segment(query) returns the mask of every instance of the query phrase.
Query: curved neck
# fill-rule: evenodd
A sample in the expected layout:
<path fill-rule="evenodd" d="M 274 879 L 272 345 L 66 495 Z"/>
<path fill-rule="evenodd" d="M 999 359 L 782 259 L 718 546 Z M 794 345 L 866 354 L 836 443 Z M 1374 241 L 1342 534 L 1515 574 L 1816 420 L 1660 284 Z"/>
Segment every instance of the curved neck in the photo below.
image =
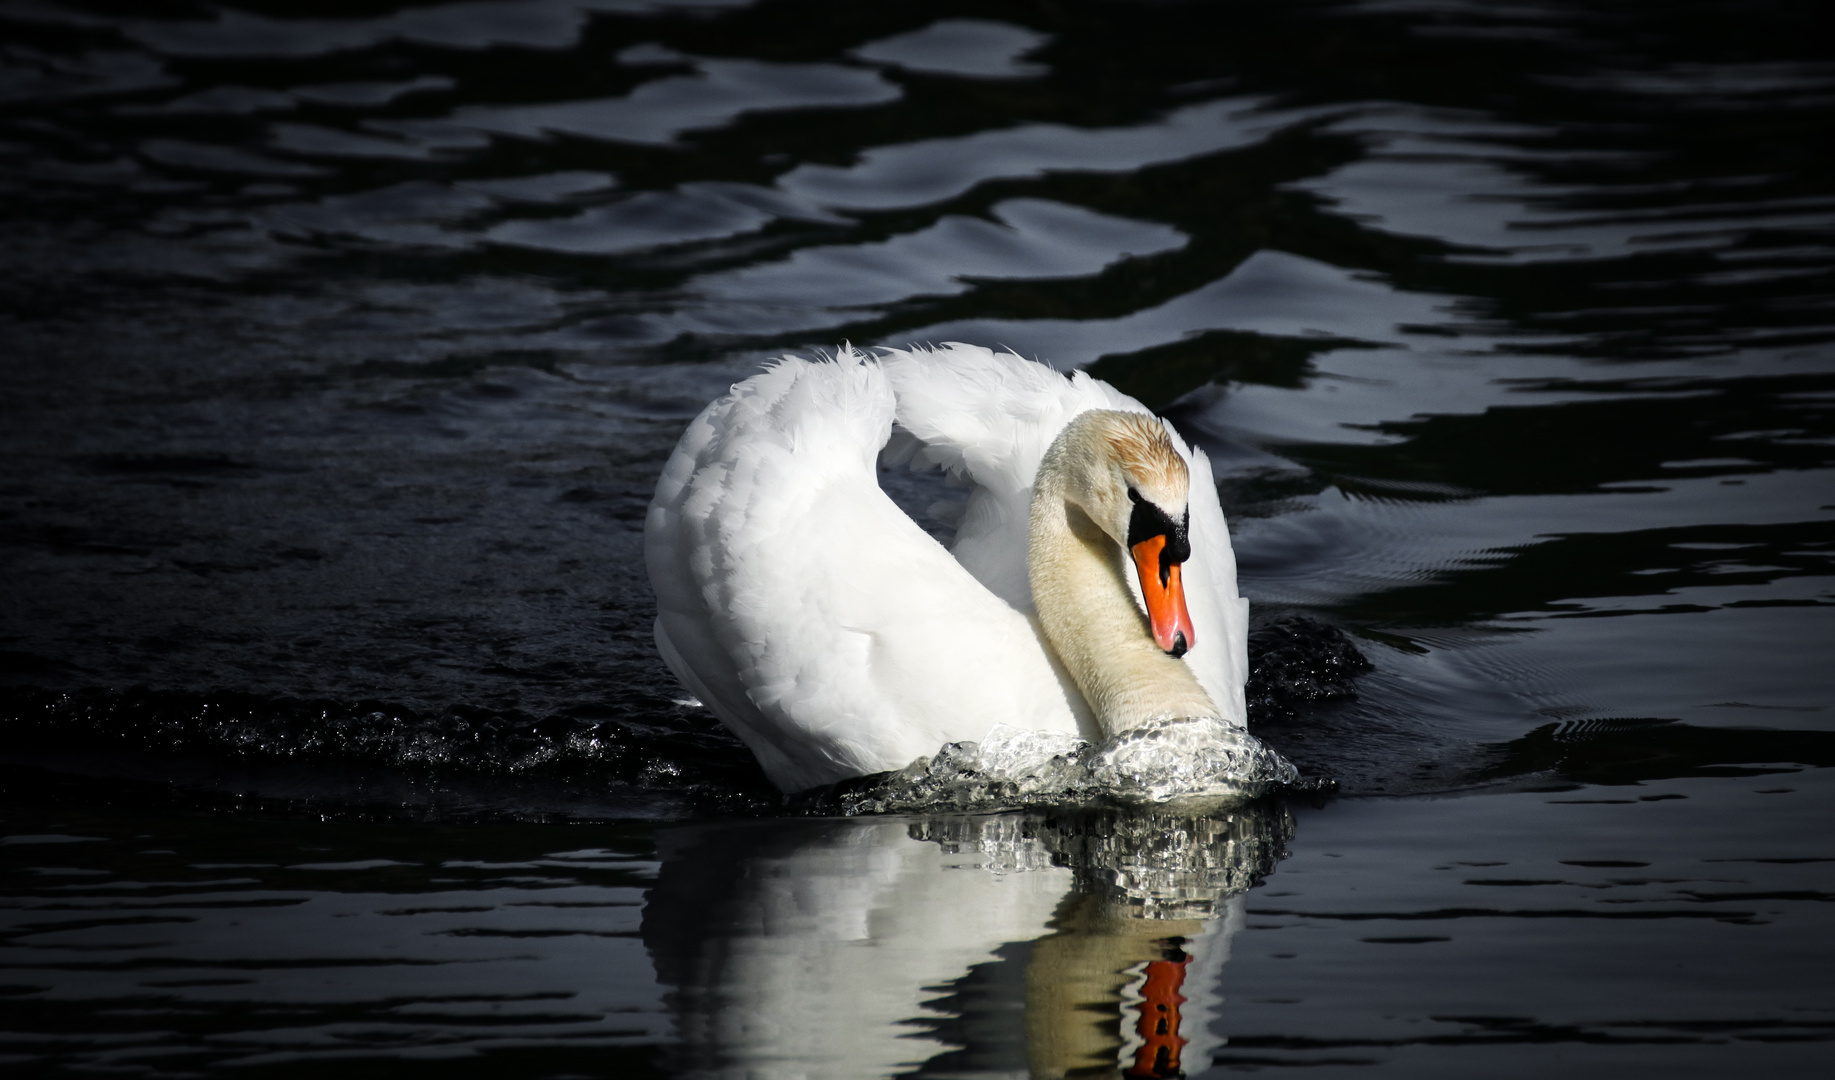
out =
<path fill-rule="evenodd" d="M 1185 663 L 1166 654 L 1154 643 L 1145 615 L 1137 605 L 1125 575 L 1130 571 L 1119 545 L 1070 497 L 1062 463 L 1068 455 L 1048 451 L 1039 472 L 1031 502 L 1028 569 L 1033 597 L 1045 635 L 1073 677 L 1105 733 L 1111 736 L 1155 719 L 1222 715 Z"/>

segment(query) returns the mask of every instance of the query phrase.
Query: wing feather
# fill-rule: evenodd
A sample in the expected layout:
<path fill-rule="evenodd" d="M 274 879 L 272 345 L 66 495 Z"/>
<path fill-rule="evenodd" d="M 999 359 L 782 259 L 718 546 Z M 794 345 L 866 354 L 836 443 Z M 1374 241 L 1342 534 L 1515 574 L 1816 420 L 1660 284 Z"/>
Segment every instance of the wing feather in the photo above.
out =
<path fill-rule="evenodd" d="M 994 723 L 1078 733 L 1081 704 L 1060 680 L 1029 619 L 991 594 L 894 504 L 877 485 L 875 458 L 892 432 L 895 398 L 881 365 L 846 349 L 830 363 L 788 359 L 736 387 L 693 421 L 663 473 L 646 525 L 646 557 L 659 602 L 658 643 L 671 670 L 753 749 L 773 781 L 788 791 L 900 766 L 951 741 L 981 738 Z"/>

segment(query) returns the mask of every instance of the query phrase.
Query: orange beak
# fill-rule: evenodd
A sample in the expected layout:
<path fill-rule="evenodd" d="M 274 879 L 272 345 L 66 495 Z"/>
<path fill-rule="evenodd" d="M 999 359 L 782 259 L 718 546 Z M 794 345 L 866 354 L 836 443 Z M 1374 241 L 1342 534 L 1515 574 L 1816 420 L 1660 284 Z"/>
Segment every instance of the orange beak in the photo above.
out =
<path fill-rule="evenodd" d="M 1178 563 L 1162 563 L 1161 554 L 1167 542 L 1166 535 L 1157 535 L 1135 544 L 1130 549 L 1147 607 L 1152 635 L 1158 647 L 1175 657 L 1181 657 L 1195 645 L 1195 634 L 1187 608 Z"/>

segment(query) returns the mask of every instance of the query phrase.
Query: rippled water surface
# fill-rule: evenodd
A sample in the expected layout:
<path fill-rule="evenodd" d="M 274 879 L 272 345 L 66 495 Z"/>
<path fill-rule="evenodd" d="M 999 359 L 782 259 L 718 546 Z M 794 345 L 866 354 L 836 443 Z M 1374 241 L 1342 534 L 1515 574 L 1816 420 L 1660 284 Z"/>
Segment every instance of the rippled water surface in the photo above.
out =
<path fill-rule="evenodd" d="M 1308 1066 L 1309 1075 L 1817 1075 L 1831 1038 L 1835 794 L 1835 467 L 1835 59 L 1808 3 L 827 4 L 732 0 L 144 3 L 0 1 L 0 985 L 0 1061 L 24 1074 L 388 1074 L 426 1057 L 454 1075 L 1167 1075 Z M 1164 411 L 1214 458 L 1255 618 L 1300 614 L 1344 628 L 1374 666 L 1348 699 L 1259 708 L 1254 731 L 1337 793 L 1233 808 L 820 818 L 783 806 L 743 749 L 677 688 L 654 654 L 639 534 L 655 475 L 690 416 L 774 354 L 949 339 L 1000 346 L 1100 375 Z M 887 474 L 894 497 L 924 507 L 923 480 Z"/>

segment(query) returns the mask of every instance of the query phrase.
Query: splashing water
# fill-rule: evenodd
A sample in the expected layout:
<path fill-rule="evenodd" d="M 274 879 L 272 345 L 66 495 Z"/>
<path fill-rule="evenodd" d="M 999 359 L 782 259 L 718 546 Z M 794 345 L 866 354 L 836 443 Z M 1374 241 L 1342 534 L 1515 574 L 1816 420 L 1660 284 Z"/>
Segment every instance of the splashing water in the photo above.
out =
<path fill-rule="evenodd" d="M 815 799 L 816 807 L 851 814 L 925 811 L 943 808 L 986 810 L 1027 806 L 1108 803 L 1149 806 L 1174 800 L 1245 801 L 1301 781 L 1297 768 L 1243 728 L 1212 718 L 1154 720 L 1098 745 L 1064 734 L 996 725 L 982 742 L 954 742 L 900 770 L 829 790 Z"/>
<path fill-rule="evenodd" d="M 1124 733 L 1097 748 L 1092 761 L 1092 774 L 1097 783 L 1112 790 L 1119 800 L 1131 802 L 1164 802 L 1177 798 L 1251 798 L 1299 781 L 1299 771 L 1281 755 L 1242 728 L 1214 718 L 1155 721 Z"/>

